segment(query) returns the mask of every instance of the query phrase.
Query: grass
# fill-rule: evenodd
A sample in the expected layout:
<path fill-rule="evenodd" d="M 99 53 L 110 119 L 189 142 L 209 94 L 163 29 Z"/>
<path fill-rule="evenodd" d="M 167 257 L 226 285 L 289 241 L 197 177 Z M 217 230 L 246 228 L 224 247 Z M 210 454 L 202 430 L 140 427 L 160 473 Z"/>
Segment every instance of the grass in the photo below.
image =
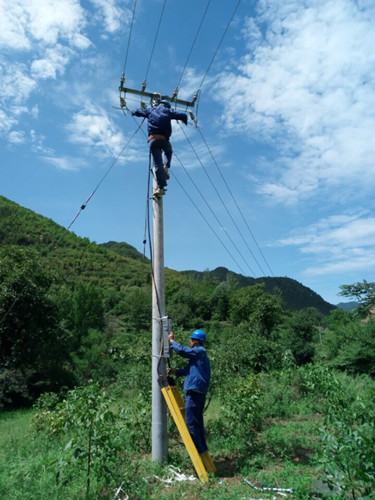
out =
<path fill-rule="evenodd" d="M 230 455 L 222 455 L 220 449 L 212 449 L 212 454 L 218 470 L 217 476 L 212 476 L 208 484 L 201 484 L 198 480 L 177 482 L 170 486 L 161 480 L 172 476 L 170 465 L 177 466 L 187 476 L 195 476 L 195 472 L 184 447 L 172 439 L 170 443 L 170 458 L 168 464 L 154 464 L 148 456 L 138 456 L 133 453 L 132 462 L 124 463 L 123 476 L 123 489 L 130 499 L 144 500 L 155 499 L 173 500 L 171 499 L 233 500 L 247 498 L 272 498 L 273 494 L 253 489 L 243 480 L 244 476 L 257 486 L 292 487 L 301 492 L 297 499 L 309 498 L 304 496 L 311 486 L 311 466 L 302 460 L 292 460 L 298 446 L 307 447 L 308 443 L 304 440 L 294 441 L 294 449 L 287 445 L 293 435 L 309 434 L 312 424 L 307 419 L 296 422 L 290 421 L 270 421 L 260 437 L 261 447 L 258 454 L 247 456 L 240 456 L 234 452 Z M 35 434 L 31 427 L 33 410 L 0 413 L 0 498 L 16 500 L 81 500 L 84 496 L 85 487 L 84 479 L 78 471 L 73 479 L 66 483 L 56 483 L 56 476 L 62 443 Z M 93 492 L 92 498 L 113 499 L 115 489 L 113 487 Z"/>
<path fill-rule="evenodd" d="M 146 433 L 150 431 L 150 416 L 139 411 L 130 414 L 130 426 L 121 438 L 122 447 L 111 480 L 107 483 L 99 485 L 93 481 L 90 500 L 113 499 L 116 490 L 121 484 L 124 493 L 116 498 L 123 500 L 127 494 L 130 500 L 197 500 L 229 500 L 287 498 L 295 500 L 311 499 L 313 480 L 321 480 L 315 467 L 315 460 L 320 447 L 319 430 L 323 423 L 323 417 L 315 412 L 317 407 L 311 395 L 304 395 L 297 382 L 291 383 L 287 377 L 268 377 L 264 381 L 268 383 L 264 388 L 266 416 L 258 430 L 246 429 L 242 421 L 238 424 L 241 428 L 237 435 L 243 437 L 234 439 L 229 426 L 223 426 L 219 399 L 214 397 L 207 411 L 206 417 L 208 445 L 218 473 L 206 484 L 202 484 L 197 480 L 166 483 L 173 475 L 169 466 L 178 467 L 183 474 L 195 477 L 194 468 L 173 423 L 169 422 L 169 460 L 167 464 L 152 463 L 148 448 L 140 452 L 140 427 Z M 0 499 L 16 500 L 82 500 L 85 496 L 85 477 L 83 472 L 73 468 L 68 469 L 61 461 L 64 456 L 63 450 L 70 437 L 49 439 L 44 435 L 35 433 L 31 427 L 33 410 L 0 413 Z M 261 488 L 292 488 L 295 494 L 281 497 L 276 492 Z M 352 382 L 356 389 L 370 391 L 362 380 Z M 131 405 L 128 400 L 120 403 L 118 408 Z M 255 440 L 251 443 L 245 442 L 249 435 Z M 245 482 L 245 478 L 259 489 L 254 488 Z M 109 457 L 115 457 L 111 450 Z"/>

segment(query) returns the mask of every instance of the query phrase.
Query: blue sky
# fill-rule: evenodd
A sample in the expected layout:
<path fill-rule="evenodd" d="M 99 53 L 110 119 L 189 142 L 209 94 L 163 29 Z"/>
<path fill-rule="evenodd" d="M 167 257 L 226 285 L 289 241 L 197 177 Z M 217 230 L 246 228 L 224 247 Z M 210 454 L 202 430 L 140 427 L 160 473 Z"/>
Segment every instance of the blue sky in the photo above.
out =
<path fill-rule="evenodd" d="M 375 29 L 375 5 L 373 0 L 279 0 L 241 1 L 221 45 L 220 41 L 237 4 L 237 0 L 138 0 L 129 44 L 134 0 L 27 0 L 0 1 L 0 93 L 1 194 L 67 228 L 83 204 L 100 182 L 97 190 L 70 229 L 78 235 L 100 243 L 111 240 L 124 241 L 143 251 L 147 188 L 148 150 L 143 128 L 134 134 L 141 121 L 119 111 L 118 86 L 125 65 L 126 86 L 139 89 L 147 74 L 147 91 L 171 94 L 180 80 L 179 97 L 189 100 L 199 88 L 198 127 L 174 124 L 172 142 L 175 154 L 172 165 L 172 175 L 164 201 L 165 266 L 178 270 L 205 270 L 223 266 L 247 276 L 286 276 L 296 279 L 332 303 L 340 302 L 340 285 L 374 280 L 375 244 Z M 139 106 L 134 95 L 126 96 L 130 108 Z"/>

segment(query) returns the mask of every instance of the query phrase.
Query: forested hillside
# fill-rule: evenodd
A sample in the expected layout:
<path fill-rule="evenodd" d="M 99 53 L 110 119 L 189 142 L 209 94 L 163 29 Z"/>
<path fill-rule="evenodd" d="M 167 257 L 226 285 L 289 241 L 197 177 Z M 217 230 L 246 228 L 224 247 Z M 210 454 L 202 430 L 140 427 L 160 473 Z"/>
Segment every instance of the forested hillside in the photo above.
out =
<path fill-rule="evenodd" d="M 102 288 L 115 300 L 114 295 L 122 287 L 150 285 L 150 261 L 133 247 L 123 242 L 109 242 L 97 245 L 86 238 L 81 238 L 63 228 L 51 220 L 35 213 L 3 197 L 0 197 L 0 245 L 4 246 L 15 245 L 21 247 L 32 248 L 37 251 L 43 264 L 54 271 L 63 281 L 77 280 L 93 284 Z M 195 271 L 179 272 L 166 269 L 167 286 L 176 286 L 169 282 L 177 279 L 181 286 L 185 284 L 189 288 L 200 288 L 211 291 L 224 282 L 229 282 L 240 288 L 263 283 L 265 292 L 279 294 L 285 307 L 291 310 L 297 310 L 313 307 L 325 315 L 335 307 L 326 302 L 315 292 L 292 279 L 280 277 L 267 277 L 257 278 L 245 277 L 223 268 L 218 268 L 212 271 L 199 272 Z"/>
<path fill-rule="evenodd" d="M 219 267 L 212 271 L 199 272 L 195 271 L 185 271 L 182 273 L 200 281 L 207 281 L 217 285 L 222 282 L 229 280 L 235 281 L 239 287 L 243 287 L 252 286 L 258 284 L 263 284 L 265 291 L 272 294 L 276 293 L 280 293 L 283 305 L 288 309 L 293 310 L 298 310 L 310 307 L 314 307 L 322 313 L 327 314 L 335 308 L 335 306 L 325 301 L 315 292 L 293 279 L 285 277 L 266 277 L 256 278 L 246 277 L 235 273 L 223 267 Z"/>

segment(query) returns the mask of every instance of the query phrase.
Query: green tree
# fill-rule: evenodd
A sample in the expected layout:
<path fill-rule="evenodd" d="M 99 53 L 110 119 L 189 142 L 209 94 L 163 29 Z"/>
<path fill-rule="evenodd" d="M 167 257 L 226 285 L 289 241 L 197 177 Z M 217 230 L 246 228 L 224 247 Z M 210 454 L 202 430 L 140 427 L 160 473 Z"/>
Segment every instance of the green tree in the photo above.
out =
<path fill-rule="evenodd" d="M 125 298 L 123 303 L 124 309 L 124 316 L 127 323 L 127 330 L 133 331 L 150 330 L 151 325 L 152 297 L 150 287 L 136 287 L 134 286 L 127 289 L 125 293 Z"/>
<path fill-rule="evenodd" d="M 238 325 L 241 323 L 251 322 L 253 327 L 257 329 L 259 333 L 269 335 L 273 328 L 277 325 L 281 318 L 282 313 L 281 300 L 279 295 L 272 295 L 264 291 L 262 284 L 242 288 L 234 292 L 231 297 L 230 308 L 230 318 L 234 325 Z"/>
<path fill-rule="evenodd" d="M 284 333 L 285 338 L 284 341 L 285 347 L 291 351 L 298 365 L 302 365 L 310 362 L 313 360 L 315 352 L 315 347 L 318 337 L 319 328 L 322 318 L 321 314 L 314 308 L 307 308 L 307 309 L 295 312 L 288 321 L 286 330 Z"/>
<path fill-rule="evenodd" d="M 104 326 L 104 316 L 103 295 L 100 289 L 91 284 L 77 282 L 68 287 L 61 288 L 57 294 L 56 299 L 60 305 L 64 326 L 71 333 L 70 348 L 72 352 L 77 350 L 81 345 L 83 339 L 88 333 L 90 329 L 95 329 L 102 330 Z"/>
<path fill-rule="evenodd" d="M 216 287 L 211 296 L 211 302 L 212 318 L 215 320 L 223 321 L 227 320 L 229 316 L 230 306 L 230 295 L 233 291 L 233 289 L 228 281 L 221 283 Z"/>
<path fill-rule="evenodd" d="M 362 322 L 348 313 L 343 322 L 330 322 L 329 327 L 324 333 L 322 345 L 319 350 L 321 358 L 328 362 L 332 366 L 341 370 L 344 370 L 352 374 L 357 374 L 364 373 L 375 377 L 375 321 Z M 345 320 L 349 317 L 350 321 Z"/>
<path fill-rule="evenodd" d="M 332 486 L 339 485 L 344 491 L 340 498 L 349 498 L 354 500 L 361 498 L 372 498 L 371 494 L 375 480 L 375 393 L 371 386 L 370 391 L 370 397 L 363 398 L 354 393 L 337 375 L 334 371 L 320 366 L 311 366 L 305 370 L 304 379 L 304 386 L 307 391 L 321 397 L 325 403 L 324 414 L 324 424 L 321 430 L 322 447 L 318 456 L 318 463 L 325 473 L 326 482 Z"/>
<path fill-rule="evenodd" d="M 340 294 L 341 296 L 354 299 L 359 302 L 359 306 L 357 310 L 360 315 L 365 316 L 369 314 L 370 309 L 375 307 L 375 282 L 368 282 L 364 279 L 363 282 L 358 282 L 354 284 L 348 285 L 342 285 Z"/>
<path fill-rule="evenodd" d="M 40 265 L 38 252 L 32 250 L 9 246 L 0 249 L 0 381 L 0 404 L 11 405 L 22 405 L 33 399 L 45 390 L 53 390 L 69 380 L 68 373 L 63 367 L 68 357 L 68 334 L 60 325 L 59 309 L 53 299 L 51 288 L 53 277 L 48 271 Z"/>
<path fill-rule="evenodd" d="M 168 314 L 172 317 L 176 325 L 178 325 L 184 328 L 190 328 L 194 323 L 194 318 L 195 300 L 193 292 L 190 285 L 182 286 L 177 290 L 171 296 L 167 305 L 167 310 Z"/>

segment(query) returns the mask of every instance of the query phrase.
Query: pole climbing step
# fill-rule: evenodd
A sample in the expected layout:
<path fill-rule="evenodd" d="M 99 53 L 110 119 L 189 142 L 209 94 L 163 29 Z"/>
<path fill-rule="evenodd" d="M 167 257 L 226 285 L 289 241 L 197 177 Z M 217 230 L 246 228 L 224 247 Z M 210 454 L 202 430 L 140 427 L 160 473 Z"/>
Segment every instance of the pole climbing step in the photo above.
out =
<path fill-rule="evenodd" d="M 216 468 L 208 452 L 208 451 L 199 455 L 185 422 L 185 403 L 176 385 L 171 377 L 159 376 L 159 382 L 161 387 L 161 391 L 174 420 L 198 476 L 199 480 L 203 483 L 208 482 L 208 472 L 216 473 Z"/>

